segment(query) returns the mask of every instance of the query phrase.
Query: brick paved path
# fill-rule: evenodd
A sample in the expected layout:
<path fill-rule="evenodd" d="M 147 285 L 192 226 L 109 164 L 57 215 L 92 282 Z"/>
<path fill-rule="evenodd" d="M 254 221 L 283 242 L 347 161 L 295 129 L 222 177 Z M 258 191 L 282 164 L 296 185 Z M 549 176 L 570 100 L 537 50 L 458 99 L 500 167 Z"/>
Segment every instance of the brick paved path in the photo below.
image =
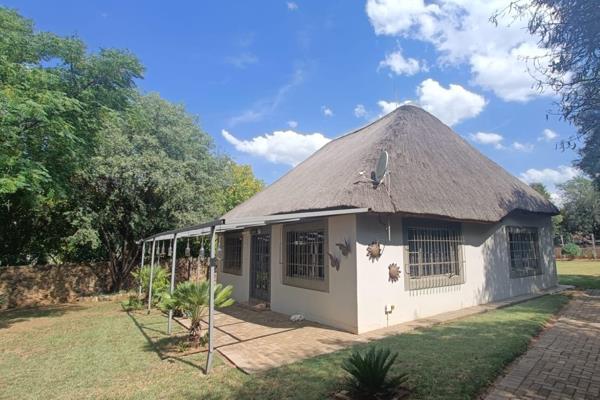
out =
<path fill-rule="evenodd" d="M 578 295 L 568 304 L 555 324 L 544 332 L 523 357 L 510 367 L 506 375 L 498 380 L 485 400 L 528 399 L 600 399 L 600 292 L 596 291 Z"/>

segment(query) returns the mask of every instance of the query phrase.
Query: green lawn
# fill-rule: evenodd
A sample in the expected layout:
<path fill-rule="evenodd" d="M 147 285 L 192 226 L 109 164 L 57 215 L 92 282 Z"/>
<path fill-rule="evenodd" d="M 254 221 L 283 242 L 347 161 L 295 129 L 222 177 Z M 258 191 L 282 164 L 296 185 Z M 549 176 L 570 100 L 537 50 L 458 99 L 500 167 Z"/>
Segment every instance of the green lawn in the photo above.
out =
<path fill-rule="evenodd" d="M 576 260 L 570 261 L 557 261 L 557 267 L 560 284 L 573 285 L 582 289 L 600 289 L 600 261 Z"/>
<path fill-rule="evenodd" d="M 204 356 L 200 354 L 186 356 L 164 357 L 150 342 L 165 341 L 165 318 L 157 312 L 148 316 L 143 313 L 129 314 L 123 311 L 118 303 L 103 302 L 25 310 L 0 312 L 0 399 L 259 399 L 323 399 L 338 388 L 343 375 L 339 366 L 350 350 L 346 350 L 303 361 L 258 375 L 248 376 L 217 358 L 215 371 L 206 378 L 199 368 L 204 365 Z M 529 341 L 567 300 L 563 295 L 553 295 L 424 330 L 392 337 L 376 342 L 380 346 L 389 346 L 400 353 L 396 367 L 410 372 L 410 383 L 415 389 L 412 399 L 459 399 L 472 398 L 483 390 L 502 370 L 504 366 L 525 350 Z"/>

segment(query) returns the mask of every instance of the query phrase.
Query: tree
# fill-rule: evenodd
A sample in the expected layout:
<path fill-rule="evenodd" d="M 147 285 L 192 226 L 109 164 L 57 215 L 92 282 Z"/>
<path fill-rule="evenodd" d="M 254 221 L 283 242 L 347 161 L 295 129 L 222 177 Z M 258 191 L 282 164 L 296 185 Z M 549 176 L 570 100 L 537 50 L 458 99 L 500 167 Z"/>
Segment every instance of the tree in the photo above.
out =
<path fill-rule="evenodd" d="M 211 138 L 199 128 L 196 119 L 189 115 L 182 106 L 171 104 L 155 94 L 146 96 L 138 96 L 126 113 L 115 113 L 104 125 L 96 154 L 88 159 L 88 166 L 76 176 L 77 187 L 76 206 L 79 214 L 87 218 L 80 220 L 78 232 L 80 245 L 96 242 L 101 244 L 107 255 L 111 271 L 114 290 L 119 290 L 135 264 L 141 248 L 134 242 L 153 233 L 207 220 L 221 214 L 219 194 L 227 180 L 225 165 L 230 161 L 213 155 Z"/>
<path fill-rule="evenodd" d="M 593 233 L 597 236 L 600 236 L 600 193 L 594 186 L 591 180 L 584 177 L 577 177 L 561 185 L 562 196 L 564 200 L 563 209 L 564 220 L 563 223 L 568 232 L 587 234 Z"/>
<path fill-rule="evenodd" d="M 248 165 L 239 165 L 230 161 L 227 165 L 227 171 L 228 181 L 224 190 L 222 191 L 221 206 L 224 212 L 228 211 L 251 197 L 260 191 L 264 188 L 264 183 L 255 177 L 250 166 Z"/>
<path fill-rule="evenodd" d="M 189 340 L 198 347 L 201 336 L 201 318 L 204 316 L 209 305 L 209 282 L 205 281 L 197 282 L 188 281 L 178 284 L 170 299 L 165 301 L 167 308 L 180 311 L 190 319 Z M 235 301 L 231 298 L 232 286 L 223 287 L 221 284 L 216 284 L 214 292 L 214 304 L 216 308 L 223 308 L 232 305 Z"/>
<path fill-rule="evenodd" d="M 134 79 L 142 76 L 143 68 L 135 57 L 126 52 L 107 49 L 90 55 L 81 41 L 75 38 L 62 38 L 49 33 L 37 33 L 33 31 L 33 24 L 13 11 L 0 7 L 0 225 L 1 261 L 10 262 L 44 259 L 47 254 L 57 251 L 63 245 L 61 233 L 71 228 L 66 214 L 71 186 L 71 179 L 93 153 L 99 130 L 106 113 L 125 109 L 135 88 Z"/>
<path fill-rule="evenodd" d="M 563 118 L 573 124 L 577 130 L 577 136 L 562 143 L 563 147 L 575 147 L 576 139 L 584 139 L 584 145 L 579 150 L 580 158 L 576 164 L 600 184 L 600 128 L 598 124 L 600 117 L 600 33 L 598 22 L 600 18 L 600 9 L 597 0 L 518 0 L 512 2 L 507 10 L 501 11 L 491 18 L 497 22 L 498 16 L 506 11 L 515 17 L 527 19 L 529 32 L 539 38 L 538 44 L 548 51 L 548 55 L 534 60 L 534 65 L 543 77 L 540 81 L 540 85 L 548 85 L 561 96 L 560 107 Z"/>
<path fill-rule="evenodd" d="M 0 264 L 73 260 L 109 260 L 113 290 L 120 289 L 140 256 L 140 248 L 135 241 L 156 232 L 203 221 L 220 215 L 259 190 L 262 183 L 254 178 L 251 169 L 214 153 L 211 137 L 201 130 L 196 117 L 189 115 L 182 106 L 169 103 L 156 94 L 139 95 L 134 80 L 142 78 L 143 66 L 129 52 L 107 49 L 94 53 L 87 52 L 83 42 L 76 38 L 65 38 L 43 32 L 34 32 L 33 24 L 13 11 L 0 7 Z"/>
<path fill-rule="evenodd" d="M 562 222 L 563 222 L 563 214 L 552 216 L 552 223 L 553 227 L 554 237 L 556 241 L 560 240 L 562 235 L 564 234 Z M 549 201 L 552 201 L 551 195 L 544 184 L 539 182 L 535 182 L 530 184 L 530 188 L 531 187 Z"/>
<path fill-rule="evenodd" d="M 551 200 L 551 196 L 546 187 L 543 183 L 535 182 L 528 185 L 545 198 L 550 201 Z"/>

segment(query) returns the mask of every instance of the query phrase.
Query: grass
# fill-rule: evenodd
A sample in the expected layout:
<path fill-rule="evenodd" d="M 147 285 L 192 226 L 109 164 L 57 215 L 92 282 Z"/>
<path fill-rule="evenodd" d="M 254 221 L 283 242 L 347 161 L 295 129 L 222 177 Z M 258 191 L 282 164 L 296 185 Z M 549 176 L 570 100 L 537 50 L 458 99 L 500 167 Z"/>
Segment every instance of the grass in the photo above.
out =
<path fill-rule="evenodd" d="M 207 377 L 200 371 L 205 359 L 203 354 L 166 357 L 149 342 L 166 342 L 165 319 L 161 314 L 126 313 L 114 302 L 95 303 L 3 312 L 0 316 L 0 399 L 199 399 L 324 399 L 337 390 L 344 375 L 340 367 L 342 360 L 350 354 L 350 349 L 302 361 L 253 376 L 246 375 L 217 358 L 214 372 Z M 411 386 L 415 389 L 411 399 L 471 399 L 488 386 L 510 361 L 525 351 L 530 340 L 568 299 L 562 295 L 552 295 L 471 317 L 455 322 L 384 339 L 365 346 L 387 346 L 399 353 L 396 368 L 409 372 Z"/>
<path fill-rule="evenodd" d="M 580 260 L 573 260 L 571 261 L 557 261 L 557 265 L 559 281 L 560 284 L 571 285 L 575 286 L 580 289 L 600 289 L 600 261 Z"/>

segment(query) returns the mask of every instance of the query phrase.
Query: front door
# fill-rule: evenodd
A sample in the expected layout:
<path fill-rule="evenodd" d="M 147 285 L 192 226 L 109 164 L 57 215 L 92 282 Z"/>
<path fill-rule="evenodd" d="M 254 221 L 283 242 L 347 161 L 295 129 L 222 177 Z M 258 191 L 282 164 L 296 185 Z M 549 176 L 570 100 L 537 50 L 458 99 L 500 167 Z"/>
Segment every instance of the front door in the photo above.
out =
<path fill-rule="evenodd" d="M 253 234 L 251 237 L 251 259 L 250 268 L 251 272 L 250 277 L 250 283 L 251 287 L 250 294 L 252 298 L 270 302 L 270 234 L 260 234 Z"/>

